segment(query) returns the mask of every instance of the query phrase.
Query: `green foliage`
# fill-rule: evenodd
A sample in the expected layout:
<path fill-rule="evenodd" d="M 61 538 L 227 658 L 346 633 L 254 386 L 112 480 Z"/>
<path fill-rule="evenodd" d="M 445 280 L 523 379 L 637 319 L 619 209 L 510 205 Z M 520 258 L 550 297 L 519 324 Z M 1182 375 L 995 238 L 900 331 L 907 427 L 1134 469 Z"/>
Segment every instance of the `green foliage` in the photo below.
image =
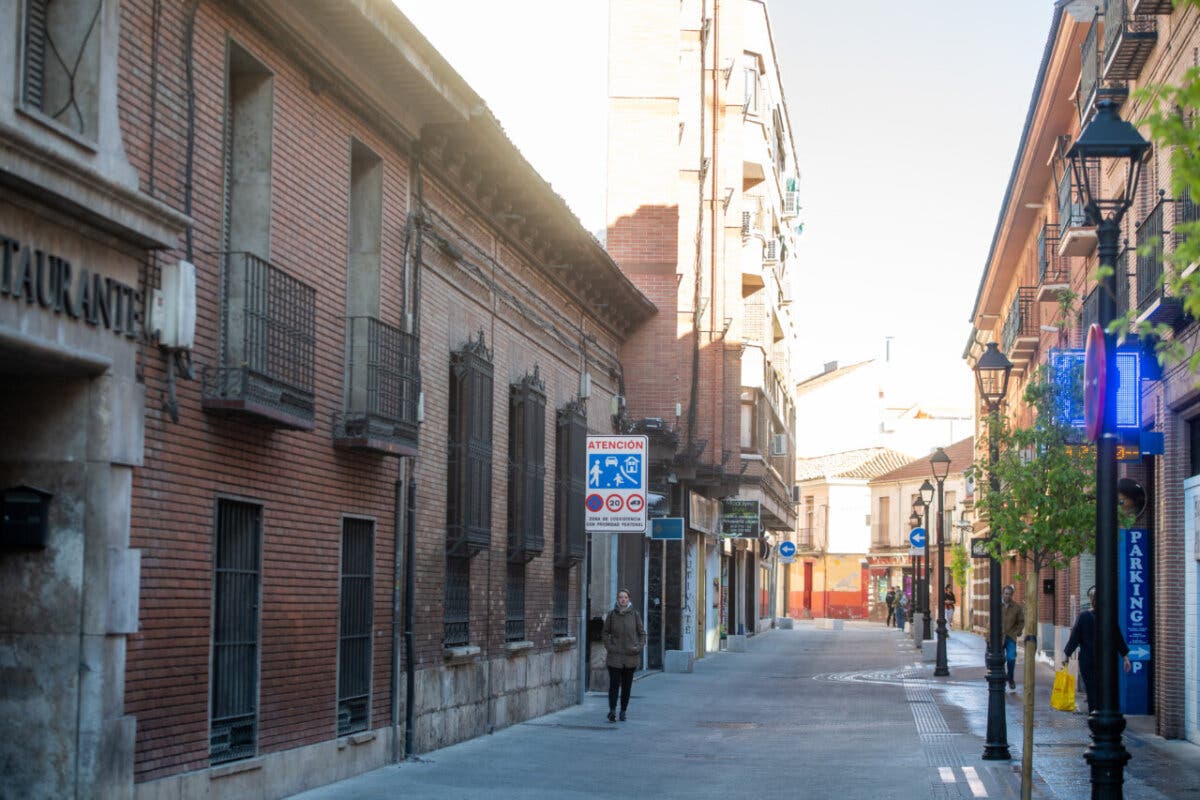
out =
<path fill-rule="evenodd" d="M 955 585 L 965 587 L 969 562 L 968 552 L 966 546 L 960 543 L 956 543 L 951 546 L 951 558 L 949 568 Z"/>
<path fill-rule="evenodd" d="M 1063 568 L 1071 558 L 1093 547 L 1095 516 L 1094 494 L 1095 452 L 1069 443 L 1078 432 L 1061 424 L 1058 410 L 1064 399 L 1062 390 L 1049 381 L 1044 367 L 1034 378 L 1025 392 L 1025 401 L 1036 411 L 1036 420 L 1030 427 L 1012 429 L 998 414 L 988 417 L 985 436 L 994 438 L 1000 454 L 993 470 L 1001 485 L 998 490 L 990 490 L 987 480 L 991 473 L 986 459 L 973 467 L 983 488 L 978 506 L 989 521 L 994 556 L 1015 552 L 1028 561 L 1034 576 L 1044 567 Z"/>

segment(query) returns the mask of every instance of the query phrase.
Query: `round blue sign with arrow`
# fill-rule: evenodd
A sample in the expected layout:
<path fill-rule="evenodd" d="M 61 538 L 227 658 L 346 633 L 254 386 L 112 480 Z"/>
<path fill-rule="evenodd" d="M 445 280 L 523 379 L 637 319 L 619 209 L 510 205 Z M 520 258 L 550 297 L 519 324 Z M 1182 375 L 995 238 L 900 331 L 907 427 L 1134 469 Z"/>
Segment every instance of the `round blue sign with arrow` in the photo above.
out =
<path fill-rule="evenodd" d="M 796 553 L 796 546 L 794 542 L 788 541 L 782 541 L 778 547 L 778 552 L 781 557 L 788 558 L 794 557 Z"/>
<path fill-rule="evenodd" d="M 913 547 L 921 547 L 925 546 L 926 538 L 926 533 L 925 529 L 921 527 L 913 528 L 909 536 L 910 542 Z"/>

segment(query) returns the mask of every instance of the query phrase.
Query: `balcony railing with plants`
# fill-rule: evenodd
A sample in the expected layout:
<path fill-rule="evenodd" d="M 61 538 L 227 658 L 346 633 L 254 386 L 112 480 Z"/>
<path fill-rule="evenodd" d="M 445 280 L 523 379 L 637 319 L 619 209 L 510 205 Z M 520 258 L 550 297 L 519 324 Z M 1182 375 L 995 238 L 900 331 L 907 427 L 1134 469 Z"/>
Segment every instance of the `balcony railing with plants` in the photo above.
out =
<path fill-rule="evenodd" d="M 1031 350 L 1035 346 L 1040 332 L 1036 310 L 1036 287 L 1019 287 L 1012 301 L 1002 330 L 1002 350 L 1011 357 L 1014 353 Z"/>
<path fill-rule="evenodd" d="M 347 352 L 345 410 L 334 417 L 334 437 L 336 445 L 399 455 L 416 455 L 418 442 L 418 407 L 421 388 L 419 366 L 419 342 L 416 336 L 372 317 L 351 317 L 346 320 Z"/>
<path fill-rule="evenodd" d="M 221 307 L 221 352 L 219 364 L 202 372 L 202 404 L 207 412 L 250 415 L 285 428 L 312 429 L 314 416 L 315 304 L 316 289 L 294 278 L 263 259 L 249 253 L 229 253 L 226 260 Z"/>

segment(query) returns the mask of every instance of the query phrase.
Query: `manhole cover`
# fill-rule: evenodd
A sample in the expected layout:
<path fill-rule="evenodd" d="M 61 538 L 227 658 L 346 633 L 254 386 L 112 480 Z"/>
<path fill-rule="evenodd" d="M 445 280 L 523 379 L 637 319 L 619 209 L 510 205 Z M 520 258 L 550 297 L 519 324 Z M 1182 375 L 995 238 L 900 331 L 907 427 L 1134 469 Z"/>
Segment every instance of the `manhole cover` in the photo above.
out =
<path fill-rule="evenodd" d="M 759 723 L 749 722 L 733 722 L 711 721 L 698 722 L 698 727 L 722 729 L 747 730 L 759 727 Z"/>

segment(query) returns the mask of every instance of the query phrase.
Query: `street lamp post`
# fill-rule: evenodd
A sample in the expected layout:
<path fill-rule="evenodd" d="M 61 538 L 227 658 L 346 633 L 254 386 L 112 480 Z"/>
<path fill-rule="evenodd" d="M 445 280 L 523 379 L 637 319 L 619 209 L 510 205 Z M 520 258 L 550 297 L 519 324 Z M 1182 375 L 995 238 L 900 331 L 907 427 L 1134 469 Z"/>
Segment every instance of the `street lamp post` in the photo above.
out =
<path fill-rule="evenodd" d="M 1099 101 L 1095 116 L 1081 132 L 1067 154 L 1088 223 L 1097 227 L 1099 264 L 1107 268 L 1100 280 L 1097 321 L 1104 335 L 1105 366 L 1104 399 L 1097 444 L 1096 491 L 1096 590 L 1098 606 L 1096 625 L 1096 679 L 1099 698 L 1089 720 L 1093 740 L 1084 757 L 1091 766 L 1092 800 L 1109 800 L 1123 797 L 1123 769 L 1130 756 L 1123 744 L 1122 733 L 1127 723 L 1120 711 L 1117 680 L 1117 482 L 1115 413 L 1118 384 L 1115 337 L 1106 330 L 1116 316 L 1116 267 L 1122 219 L 1135 197 L 1142 161 L 1150 146 L 1130 123 L 1119 118 L 1115 101 Z M 1126 160 L 1126 182 L 1119 197 L 1108 199 L 1099 198 L 1100 167 L 1101 159 Z"/>
<path fill-rule="evenodd" d="M 929 576 L 929 543 L 930 539 L 929 528 L 930 508 L 932 504 L 934 493 L 934 487 L 928 480 L 924 480 L 919 490 L 923 505 L 926 536 L 925 534 L 922 598 L 923 623 L 922 634 L 922 640 L 932 640 Z"/>
<path fill-rule="evenodd" d="M 1001 568 L 999 560 L 993 555 L 989 560 L 989 634 L 986 658 L 988 693 L 987 733 L 983 760 L 1011 760 L 1007 739 L 1004 687 L 1005 681 L 1001 599 Z M 995 342 L 990 342 L 976 363 L 975 370 L 979 394 L 987 409 L 992 426 L 998 422 L 997 415 L 1007 392 L 1012 364 L 999 350 Z M 999 491 L 999 480 L 995 470 L 999 455 L 994 429 L 990 429 L 987 436 L 988 444 L 989 483 L 990 491 Z M 989 520 L 989 535 L 995 539 L 995 528 Z"/>
<path fill-rule="evenodd" d="M 922 584 L 921 569 L 921 554 L 918 547 L 918 552 L 913 554 L 914 572 L 911 613 L 912 631 L 913 641 L 919 644 L 921 640 L 922 632 L 920 621 L 920 615 L 921 607 L 919 598 Z M 920 494 L 914 498 L 912 505 L 913 511 L 909 521 L 915 521 L 914 527 L 920 527 L 923 523 L 924 506 Z"/>
<path fill-rule="evenodd" d="M 937 643 L 935 676 L 948 676 L 947 649 L 947 632 L 945 613 L 945 601 L 944 524 L 945 520 L 944 497 L 944 482 L 948 474 L 951 461 L 943 448 L 939 447 L 930 460 L 932 471 L 937 483 L 938 508 L 937 525 L 938 540 L 937 544 L 938 560 L 937 585 Z"/>

